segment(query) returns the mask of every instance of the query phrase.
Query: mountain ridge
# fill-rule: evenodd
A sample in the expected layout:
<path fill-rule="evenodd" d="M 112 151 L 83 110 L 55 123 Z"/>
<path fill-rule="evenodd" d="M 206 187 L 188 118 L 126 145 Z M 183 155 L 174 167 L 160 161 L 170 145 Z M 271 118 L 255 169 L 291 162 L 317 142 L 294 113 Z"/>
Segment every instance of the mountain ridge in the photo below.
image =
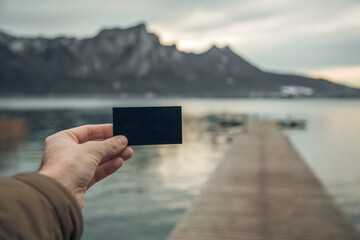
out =
<path fill-rule="evenodd" d="M 251 64 L 240 56 L 232 51 L 230 47 L 219 48 L 214 46 L 202 53 L 188 53 L 179 51 L 175 45 L 162 45 L 157 34 L 147 32 L 145 24 L 141 24 L 133 27 L 124 29 L 120 28 L 104 29 L 94 36 L 80 39 L 71 37 L 61 37 L 51 38 L 37 37 L 29 38 L 12 36 L 8 34 L 0 32 L 0 79 L 5 88 L 0 88 L 0 94 L 4 96 L 19 95 L 33 95 L 37 96 L 50 95 L 130 95 L 141 96 L 149 93 L 156 96 L 197 97 L 360 97 L 360 90 L 331 82 L 324 79 L 316 79 L 297 75 L 266 72 Z"/>

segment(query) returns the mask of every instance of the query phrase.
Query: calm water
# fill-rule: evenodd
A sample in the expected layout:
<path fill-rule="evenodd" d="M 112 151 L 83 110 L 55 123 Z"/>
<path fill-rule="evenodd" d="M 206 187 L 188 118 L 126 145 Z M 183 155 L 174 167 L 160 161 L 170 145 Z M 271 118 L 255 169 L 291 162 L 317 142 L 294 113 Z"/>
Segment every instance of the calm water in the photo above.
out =
<path fill-rule="evenodd" d="M 0 99 L 0 115 L 4 114 L 26 119 L 30 127 L 25 139 L 16 147 L 9 150 L 0 150 L 0 178 L 24 171 L 31 171 L 37 169 L 41 158 L 44 138 L 49 135 L 60 130 L 84 124 L 112 122 L 112 106 L 144 106 L 179 105 L 183 106 L 183 125 L 184 143 L 180 145 L 146 146 L 134 147 L 134 157 L 125 163 L 120 170 L 88 191 L 84 210 L 85 228 L 83 239 L 165 239 L 178 219 L 190 204 L 219 162 L 230 143 L 233 136 L 242 132 L 242 128 L 222 128 L 217 123 L 219 118 L 230 117 L 241 114 L 249 114 L 252 118 L 269 119 L 283 119 L 288 117 L 306 119 L 308 123 L 306 130 L 292 130 L 286 132 L 306 161 L 350 218 L 360 228 L 360 133 L 360 100 L 222 100 L 196 99 L 180 100 L 176 99 L 160 100 L 79 99 L 78 99 L 11 99 Z"/>

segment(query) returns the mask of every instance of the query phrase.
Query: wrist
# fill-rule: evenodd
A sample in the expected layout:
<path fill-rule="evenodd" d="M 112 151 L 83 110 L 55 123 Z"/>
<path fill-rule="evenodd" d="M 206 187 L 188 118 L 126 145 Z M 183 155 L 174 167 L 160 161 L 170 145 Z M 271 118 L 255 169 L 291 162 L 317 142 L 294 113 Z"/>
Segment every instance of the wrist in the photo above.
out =
<path fill-rule="evenodd" d="M 74 187 L 71 183 L 66 180 L 70 178 L 62 177 L 64 175 L 60 173 L 54 173 L 51 171 L 42 168 L 38 170 L 38 173 L 46 176 L 49 177 L 59 183 L 67 189 L 75 199 L 81 209 L 83 208 L 84 204 L 84 193 L 85 193 L 84 189 L 82 189 Z"/>

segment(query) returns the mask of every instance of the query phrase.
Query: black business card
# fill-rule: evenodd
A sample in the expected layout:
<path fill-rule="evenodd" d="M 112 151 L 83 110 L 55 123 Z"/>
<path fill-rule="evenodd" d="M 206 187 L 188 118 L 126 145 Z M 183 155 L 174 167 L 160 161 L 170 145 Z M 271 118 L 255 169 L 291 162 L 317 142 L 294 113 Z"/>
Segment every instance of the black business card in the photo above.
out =
<path fill-rule="evenodd" d="M 123 135 L 127 137 L 129 142 L 128 145 L 132 146 L 135 145 L 169 144 L 178 144 L 182 143 L 182 123 L 181 106 L 172 106 L 170 107 L 129 107 L 113 108 L 113 135 Z"/>

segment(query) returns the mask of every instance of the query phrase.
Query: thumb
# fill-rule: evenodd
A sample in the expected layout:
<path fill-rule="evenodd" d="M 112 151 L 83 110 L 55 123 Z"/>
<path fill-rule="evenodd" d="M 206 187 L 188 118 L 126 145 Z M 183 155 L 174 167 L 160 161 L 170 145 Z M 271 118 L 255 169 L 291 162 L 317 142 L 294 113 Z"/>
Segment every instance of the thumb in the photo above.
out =
<path fill-rule="evenodd" d="M 100 160 L 107 157 L 111 157 L 116 155 L 123 151 L 126 147 L 128 143 L 128 141 L 126 137 L 121 135 L 122 136 L 117 136 L 109 138 L 103 141 L 99 141 L 93 142 L 91 147 L 94 152 L 99 155 L 101 159 L 98 160 Z"/>

